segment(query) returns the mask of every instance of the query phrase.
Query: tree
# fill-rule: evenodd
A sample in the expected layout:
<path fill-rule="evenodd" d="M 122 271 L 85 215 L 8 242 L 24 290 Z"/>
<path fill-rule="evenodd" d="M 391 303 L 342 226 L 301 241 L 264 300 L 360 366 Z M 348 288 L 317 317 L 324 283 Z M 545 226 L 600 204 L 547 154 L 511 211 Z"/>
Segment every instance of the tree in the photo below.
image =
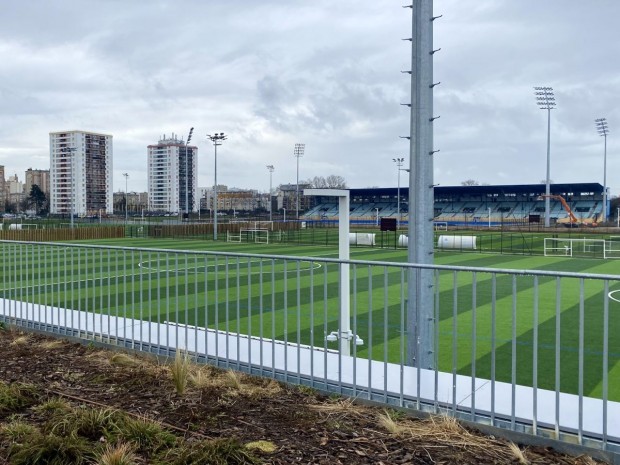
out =
<path fill-rule="evenodd" d="M 475 180 L 471 179 L 467 179 L 469 180 L 462 181 L 461 184 L 463 186 L 478 186 L 479 184 L 479 182 Z"/>
<path fill-rule="evenodd" d="M 317 176 L 306 182 L 311 184 L 313 188 L 322 188 L 343 189 L 347 187 L 345 179 L 341 176 L 335 175 L 330 175 L 326 177 L 321 176 Z"/>
<path fill-rule="evenodd" d="M 39 214 L 44 208 L 46 204 L 47 200 L 45 193 L 43 192 L 37 184 L 32 184 L 31 190 L 27 199 L 27 204 L 34 207 L 36 214 Z"/>

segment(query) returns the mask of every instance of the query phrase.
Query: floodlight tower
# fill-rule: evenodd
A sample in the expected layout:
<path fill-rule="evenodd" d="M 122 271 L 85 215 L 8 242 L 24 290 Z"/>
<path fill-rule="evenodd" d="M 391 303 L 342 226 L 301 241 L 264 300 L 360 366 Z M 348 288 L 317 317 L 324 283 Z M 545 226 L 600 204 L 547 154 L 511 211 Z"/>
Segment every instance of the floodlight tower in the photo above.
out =
<path fill-rule="evenodd" d="M 403 166 L 404 158 L 393 158 L 392 160 L 396 163 L 398 172 L 397 196 L 397 230 L 399 229 L 401 220 L 400 199 L 400 177 L 401 167 Z"/>
<path fill-rule="evenodd" d="M 207 135 L 207 138 L 213 142 L 214 148 L 214 194 L 213 198 L 214 204 L 213 208 L 214 212 L 214 223 L 213 238 L 215 242 L 217 239 L 217 219 L 218 215 L 217 210 L 217 146 L 221 145 L 223 141 L 227 139 L 227 135 L 222 132 L 218 133 L 214 133 L 214 135 Z"/>
<path fill-rule="evenodd" d="M 547 110 L 548 115 L 547 134 L 547 148 L 546 171 L 545 221 L 544 222 L 545 227 L 550 227 L 550 147 L 550 112 L 556 105 L 553 88 L 551 87 L 534 87 L 536 99 L 536 101 L 540 109 Z"/>
<path fill-rule="evenodd" d="M 189 204 L 188 185 L 189 181 L 188 160 L 189 156 L 188 151 L 188 146 L 191 140 L 194 128 L 192 127 L 189 132 L 185 145 L 185 199 L 186 215 L 189 222 Z M 193 180 L 193 175 L 192 178 Z"/>
<path fill-rule="evenodd" d="M 297 167 L 296 190 L 296 217 L 299 221 L 299 158 L 303 157 L 305 149 L 305 144 L 301 143 L 296 143 L 294 147 L 294 155 L 297 160 Z"/>
<path fill-rule="evenodd" d="M 269 220 L 273 222 L 272 215 L 272 176 L 274 169 L 274 165 L 268 165 L 266 166 L 269 172 L 269 181 L 270 179 L 269 190 L 268 200 L 269 204 Z"/>
<path fill-rule="evenodd" d="M 607 222 L 608 218 L 607 207 L 607 186 L 606 182 L 607 166 L 606 160 L 607 156 L 607 136 L 609 133 L 609 131 L 607 123 L 606 118 L 595 119 L 595 124 L 599 135 L 604 137 L 604 164 L 603 193 L 603 221 Z"/>

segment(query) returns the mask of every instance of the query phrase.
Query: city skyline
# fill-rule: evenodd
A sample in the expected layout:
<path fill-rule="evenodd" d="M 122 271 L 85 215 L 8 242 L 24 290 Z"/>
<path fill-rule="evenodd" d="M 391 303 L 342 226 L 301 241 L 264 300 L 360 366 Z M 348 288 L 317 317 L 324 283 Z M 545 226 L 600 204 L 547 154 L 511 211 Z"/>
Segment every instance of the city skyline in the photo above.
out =
<path fill-rule="evenodd" d="M 264 165 L 274 165 L 273 185 L 295 183 L 294 144 L 304 142 L 307 150 L 300 164 L 300 180 L 333 174 L 343 176 L 350 187 L 397 186 L 391 158 L 407 157 L 408 124 L 409 78 L 410 44 L 411 11 L 386 0 L 361 5 L 347 0 L 334 5 L 328 1 L 247 4 L 237 1 L 208 6 L 196 1 L 159 2 L 157 8 L 135 4 L 116 8 L 116 2 L 68 1 L 51 5 L 8 4 L 0 21 L 0 56 L 4 58 L 0 142 L 0 161 L 9 173 L 47 167 L 47 133 L 70 126 L 115 135 L 114 186 L 124 185 L 123 173 L 129 174 L 129 191 L 147 190 L 145 147 L 164 130 L 182 134 L 195 126 L 193 142 L 198 148 L 198 186 L 213 185 L 213 149 L 205 134 L 223 131 L 230 137 L 218 154 L 218 180 L 226 185 L 267 191 L 270 177 Z M 436 0 L 435 15 L 444 15 L 435 23 L 435 78 L 442 83 L 435 90 L 435 109 L 440 118 L 435 123 L 435 181 L 441 185 L 457 185 L 468 178 L 490 184 L 538 183 L 545 178 L 546 118 L 533 101 L 533 86 L 553 86 L 558 106 L 553 110 L 551 130 L 551 179 L 555 182 L 603 182 L 603 142 L 594 129 L 594 119 L 605 117 L 610 124 L 608 178 L 612 196 L 620 194 L 614 130 L 620 120 L 617 87 L 620 82 L 620 66 L 610 59 L 618 51 L 614 20 L 620 13 L 620 4 L 606 0 L 586 4 L 577 1 L 517 2 Z M 180 9 L 191 11 L 192 21 L 174 21 Z M 153 24 L 167 24 L 167 34 L 160 34 Z M 96 29 L 86 19 L 94 14 L 99 21 Z"/>

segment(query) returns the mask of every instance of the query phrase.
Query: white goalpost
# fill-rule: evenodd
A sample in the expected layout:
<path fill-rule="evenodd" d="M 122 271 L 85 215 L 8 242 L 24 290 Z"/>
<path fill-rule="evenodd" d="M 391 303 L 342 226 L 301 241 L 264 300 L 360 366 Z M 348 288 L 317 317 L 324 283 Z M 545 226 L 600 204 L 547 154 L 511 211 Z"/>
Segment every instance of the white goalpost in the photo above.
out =
<path fill-rule="evenodd" d="M 589 258 L 614 258 L 609 252 L 608 242 L 612 242 L 601 239 L 585 239 L 563 238 L 544 238 L 544 256 L 559 256 Z M 620 258 L 620 247 L 618 247 L 618 258 Z"/>

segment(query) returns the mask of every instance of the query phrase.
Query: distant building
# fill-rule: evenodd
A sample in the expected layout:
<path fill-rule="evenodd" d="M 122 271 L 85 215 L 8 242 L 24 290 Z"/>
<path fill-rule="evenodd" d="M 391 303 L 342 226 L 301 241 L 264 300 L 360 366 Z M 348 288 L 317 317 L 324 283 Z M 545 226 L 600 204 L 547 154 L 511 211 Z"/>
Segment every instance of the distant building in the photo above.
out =
<path fill-rule="evenodd" d="M 113 210 L 112 164 L 113 158 L 112 135 L 108 135 L 75 130 L 50 133 L 50 214 L 61 214 L 94 215 L 104 212 L 112 214 Z"/>
<path fill-rule="evenodd" d="M 304 189 L 311 188 L 311 184 L 298 184 L 284 184 L 279 186 L 277 196 L 277 210 L 284 209 L 288 212 L 296 212 L 297 208 L 297 194 L 299 191 L 299 213 L 300 215 L 315 205 L 315 197 L 305 196 L 303 194 Z"/>
<path fill-rule="evenodd" d="M 259 196 L 257 190 L 252 190 L 230 189 L 224 192 L 220 192 L 218 188 L 218 200 L 217 198 L 218 211 L 227 210 L 240 211 L 244 211 L 248 212 L 256 210 L 259 206 Z"/>
<path fill-rule="evenodd" d="M 118 191 L 113 194 L 114 213 L 120 215 L 125 215 L 125 198 L 127 198 L 127 210 L 129 215 L 140 215 L 148 210 L 148 192 L 132 192 L 126 193 L 122 191 Z"/>
<path fill-rule="evenodd" d="M 48 197 L 50 192 L 50 170 L 41 170 L 29 168 L 25 173 L 25 181 L 24 192 L 26 196 L 30 195 L 31 190 L 33 185 L 38 185 L 42 192 Z"/>
<path fill-rule="evenodd" d="M 197 187 L 197 146 L 187 146 L 185 142 L 178 139 L 174 134 L 169 138 L 164 137 L 155 145 L 149 145 L 147 166 L 148 176 L 148 211 L 154 211 L 178 213 L 188 211 L 195 211 L 198 207 L 195 194 Z"/>
<path fill-rule="evenodd" d="M 7 197 L 5 181 L 5 169 L 3 165 L 0 165 L 0 212 L 4 212 L 5 210 Z"/>

